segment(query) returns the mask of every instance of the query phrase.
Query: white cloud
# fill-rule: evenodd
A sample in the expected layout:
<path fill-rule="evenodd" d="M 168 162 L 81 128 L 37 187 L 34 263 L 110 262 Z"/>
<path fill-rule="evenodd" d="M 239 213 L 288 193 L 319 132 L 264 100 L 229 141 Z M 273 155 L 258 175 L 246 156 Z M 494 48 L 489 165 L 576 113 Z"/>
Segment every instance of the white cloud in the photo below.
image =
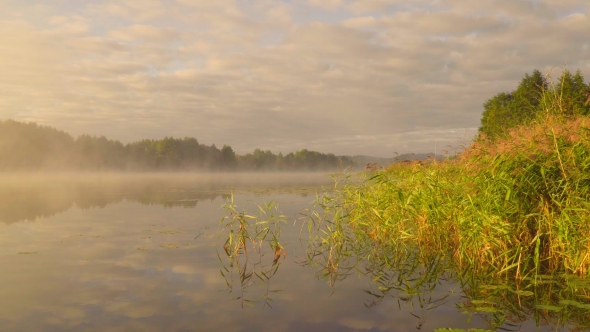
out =
<path fill-rule="evenodd" d="M 405 10 L 413 8 L 420 8 L 424 6 L 428 6 L 430 7 L 439 5 L 444 1 L 434 0 L 416 0 L 412 1 L 398 0 L 352 0 L 347 3 L 346 8 L 353 12 L 357 14 L 362 14 L 368 12 L 380 12 L 393 9 L 401 9 Z"/>
<path fill-rule="evenodd" d="M 333 10 L 338 8 L 342 6 L 344 1 L 340 0 L 307 0 L 308 5 L 321 8 L 324 9 Z"/>
<path fill-rule="evenodd" d="M 129 42 L 143 42 L 143 41 L 159 43 L 167 43 L 176 40 L 179 36 L 178 32 L 174 29 L 170 28 L 160 28 L 148 25 L 143 25 L 137 24 L 135 25 L 127 26 L 119 29 L 110 31 L 109 35 L 119 40 Z"/>
<path fill-rule="evenodd" d="M 83 17 L 76 15 L 71 16 L 55 16 L 51 18 L 49 22 L 55 27 L 46 31 L 47 33 L 52 34 L 56 34 L 62 36 L 74 35 L 83 36 L 87 34 L 89 30 L 89 27 L 87 19 Z"/>
<path fill-rule="evenodd" d="M 582 0 L 558 4 L 548 1 L 499 1 L 480 3 L 463 0 L 445 0 L 424 2 L 378 1 L 349 1 L 284 3 L 277 0 L 261 0 L 250 6 L 240 1 L 180 0 L 173 2 L 104 1 L 74 12 L 61 8 L 11 5 L 11 10 L 21 13 L 20 19 L 0 21 L 0 68 L 5 75 L 0 80 L 0 118 L 38 121 L 78 134 L 86 132 L 131 141 L 146 137 L 195 136 L 204 143 L 230 144 L 242 154 L 258 147 L 284 152 L 305 148 L 339 153 L 389 155 L 396 144 L 409 150 L 430 151 L 431 144 L 409 133 L 478 127 L 484 101 L 498 92 L 513 89 L 524 73 L 537 69 L 544 71 L 567 62 L 569 69 L 579 68 L 590 77 L 590 53 L 586 31 L 590 31 L 589 6 Z M 313 13 L 310 23 L 300 22 L 298 14 Z M 348 140 L 355 135 L 375 138 L 370 140 Z"/>
<path fill-rule="evenodd" d="M 160 0 L 129 0 L 117 1 L 109 0 L 96 4 L 92 4 L 88 6 L 88 12 L 92 14 L 106 17 L 110 16 L 123 18 L 135 22 L 143 22 L 161 18 L 167 14 L 167 6 L 166 8 Z"/>

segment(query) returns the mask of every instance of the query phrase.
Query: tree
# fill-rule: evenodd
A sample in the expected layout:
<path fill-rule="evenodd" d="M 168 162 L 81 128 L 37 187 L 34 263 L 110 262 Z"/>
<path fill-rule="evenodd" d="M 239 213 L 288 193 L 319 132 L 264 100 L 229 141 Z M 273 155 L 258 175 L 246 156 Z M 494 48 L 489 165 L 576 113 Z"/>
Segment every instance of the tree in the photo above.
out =
<path fill-rule="evenodd" d="M 484 111 L 479 130 L 482 133 L 486 134 L 488 137 L 493 138 L 498 136 L 505 132 L 506 129 L 514 125 L 514 117 L 512 113 L 514 106 L 513 97 L 511 93 L 500 93 L 484 103 Z"/>
<path fill-rule="evenodd" d="M 552 99 L 557 106 L 556 109 L 566 116 L 579 115 L 588 115 L 590 108 L 586 103 L 589 86 L 584 83 L 584 79 L 579 69 L 574 76 L 569 71 L 565 70 L 562 75 L 558 80 L 558 83 L 553 91 L 547 97 Z"/>
<path fill-rule="evenodd" d="M 513 92 L 503 92 L 498 94 L 484 103 L 484 110 L 479 131 L 492 139 L 503 135 L 511 128 L 518 125 L 526 125 L 536 118 L 541 111 L 548 110 L 557 111 L 564 115 L 588 115 L 590 111 L 590 105 L 585 105 L 589 88 L 579 70 L 574 76 L 566 69 L 556 85 L 550 86 L 548 79 L 535 69 L 531 75 L 525 74 L 518 87 Z"/>
<path fill-rule="evenodd" d="M 182 155 L 180 153 L 180 147 L 179 141 L 171 137 L 166 137 L 156 143 L 156 153 L 159 164 L 165 168 L 179 166 L 182 159 Z"/>
<path fill-rule="evenodd" d="M 237 162 L 236 155 L 232 148 L 230 146 L 224 145 L 221 150 L 222 159 L 221 161 L 223 168 L 228 169 L 235 169 Z"/>
<path fill-rule="evenodd" d="M 538 70 L 534 70 L 532 75 L 526 74 L 515 91 L 512 94 L 514 98 L 513 110 L 517 115 L 514 122 L 517 124 L 524 124 L 529 122 L 535 118 L 540 109 L 539 107 L 543 98 L 543 96 L 549 85 L 545 76 Z"/>

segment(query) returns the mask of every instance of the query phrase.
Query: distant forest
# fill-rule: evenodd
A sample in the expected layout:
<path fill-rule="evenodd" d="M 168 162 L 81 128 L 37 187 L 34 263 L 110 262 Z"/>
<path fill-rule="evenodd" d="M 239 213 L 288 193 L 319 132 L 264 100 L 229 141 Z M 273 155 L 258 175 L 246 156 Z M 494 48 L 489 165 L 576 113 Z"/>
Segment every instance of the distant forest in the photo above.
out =
<path fill-rule="evenodd" d="M 146 139 L 127 144 L 101 137 L 82 135 L 75 139 L 69 134 L 51 127 L 28 123 L 7 120 L 0 122 L 0 171 L 70 170 L 107 171 L 165 171 L 169 170 L 182 171 L 200 170 L 205 171 L 321 171 L 334 170 L 356 166 L 353 157 L 339 156 L 312 151 L 306 149 L 283 155 L 257 149 L 252 153 L 237 155 L 230 146 L 225 145 L 220 149 L 213 145 L 209 146 L 199 143 L 196 138 L 188 137 L 181 139 L 169 137 L 159 140 Z"/>

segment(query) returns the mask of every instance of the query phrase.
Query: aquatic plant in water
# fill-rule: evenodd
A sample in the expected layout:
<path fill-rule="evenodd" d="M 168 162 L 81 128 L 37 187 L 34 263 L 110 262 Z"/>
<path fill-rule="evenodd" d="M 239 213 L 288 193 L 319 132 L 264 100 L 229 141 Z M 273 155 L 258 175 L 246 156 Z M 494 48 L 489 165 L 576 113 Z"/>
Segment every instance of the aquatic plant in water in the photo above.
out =
<path fill-rule="evenodd" d="M 357 273 L 369 276 L 373 285 L 364 291 L 375 299 L 366 303 L 367 308 L 376 306 L 387 298 L 396 300 L 418 318 L 420 324 L 427 319 L 429 311 L 450 302 L 456 302 L 456 292 L 449 290 L 448 285 L 458 285 L 462 297 L 457 303 L 457 309 L 469 316 L 475 314 L 484 317 L 491 329 L 518 330 L 524 321 L 535 320 L 538 326 L 547 325 L 556 328 L 567 328 L 581 330 L 590 329 L 590 279 L 565 273 L 546 275 L 539 274 L 518 278 L 503 271 L 484 270 L 467 264 L 457 264 L 452 252 L 423 244 L 403 240 L 411 238 L 411 229 L 404 232 L 396 242 L 387 239 L 387 230 L 369 231 L 360 224 L 352 223 L 351 215 L 341 210 L 347 205 L 337 198 L 341 191 L 318 196 L 317 206 L 309 216 L 308 222 L 313 226 L 307 254 L 307 264 L 316 270 L 318 278 L 329 280 L 330 285 L 334 285 L 351 275 Z M 442 329 L 439 331 L 461 331 L 450 329 Z"/>
<path fill-rule="evenodd" d="M 315 229 L 308 257 L 332 283 L 344 277 L 362 261 L 385 265 L 401 277 L 398 264 L 417 260 L 419 266 L 427 266 L 435 259 L 444 273 L 460 284 L 467 297 L 460 309 L 467 313 L 485 314 L 493 328 L 506 328 L 532 318 L 540 325 L 547 324 L 557 327 L 590 329 L 590 288 L 588 282 L 590 263 L 590 218 L 589 214 L 590 182 L 590 120 L 584 117 L 559 117 L 548 113 L 529 126 L 514 128 L 506 137 L 492 141 L 479 139 L 454 160 L 416 164 L 395 164 L 373 176 L 362 184 L 341 180 L 337 189 L 318 197 L 317 212 L 310 213 L 310 223 Z"/>
<path fill-rule="evenodd" d="M 221 231 L 219 237 L 225 239 L 222 247 L 228 263 L 226 264 L 218 253 L 218 257 L 222 267 L 219 272 L 225 279 L 228 290 L 236 300 L 240 300 L 242 305 L 253 305 L 261 301 L 264 306 L 271 306 L 272 299 L 269 295 L 279 290 L 270 290 L 270 280 L 277 272 L 282 262 L 286 257 L 286 252 L 279 240 L 281 232 L 280 225 L 287 222 L 287 217 L 281 213 L 276 205 L 272 202 L 258 206 L 258 212 L 257 216 L 238 211 L 238 207 L 234 202 L 233 193 L 223 207 L 228 214 L 220 221 Z M 262 285 L 256 290 L 252 291 L 252 297 L 248 292 L 250 286 L 256 284 Z"/>

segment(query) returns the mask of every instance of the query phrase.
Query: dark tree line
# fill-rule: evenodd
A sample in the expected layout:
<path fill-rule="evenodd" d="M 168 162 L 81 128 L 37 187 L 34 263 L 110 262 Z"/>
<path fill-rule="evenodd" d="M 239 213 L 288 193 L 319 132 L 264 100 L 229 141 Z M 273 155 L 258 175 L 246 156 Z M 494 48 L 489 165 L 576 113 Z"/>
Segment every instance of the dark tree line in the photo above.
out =
<path fill-rule="evenodd" d="M 225 145 L 220 149 L 213 145 L 209 146 L 199 143 L 196 138 L 188 137 L 181 139 L 169 137 L 159 140 L 146 139 L 128 144 L 124 144 L 116 140 L 110 140 L 103 136 L 99 137 L 82 135 L 75 139 L 69 134 L 51 127 L 41 126 L 34 123 L 24 123 L 11 120 L 0 121 L 0 170 L 9 171 L 32 170 L 116 170 L 139 171 L 175 170 L 238 171 L 276 170 L 287 171 L 305 171 L 335 170 L 340 168 L 353 166 L 353 158 L 310 151 L 305 149 L 284 155 L 258 149 L 246 155 L 237 155 L 230 146 Z"/>
<path fill-rule="evenodd" d="M 584 78 L 579 70 L 574 75 L 566 69 L 554 84 L 539 71 L 535 70 L 531 75 L 525 74 L 517 88 L 511 92 L 503 92 L 498 94 L 484 103 L 484 111 L 479 131 L 491 138 L 501 136 L 506 133 L 508 129 L 518 125 L 526 125 L 536 118 L 540 113 L 551 112 L 566 116 L 590 114 L 590 105 L 589 101 L 590 86 L 584 82 Z"/>

